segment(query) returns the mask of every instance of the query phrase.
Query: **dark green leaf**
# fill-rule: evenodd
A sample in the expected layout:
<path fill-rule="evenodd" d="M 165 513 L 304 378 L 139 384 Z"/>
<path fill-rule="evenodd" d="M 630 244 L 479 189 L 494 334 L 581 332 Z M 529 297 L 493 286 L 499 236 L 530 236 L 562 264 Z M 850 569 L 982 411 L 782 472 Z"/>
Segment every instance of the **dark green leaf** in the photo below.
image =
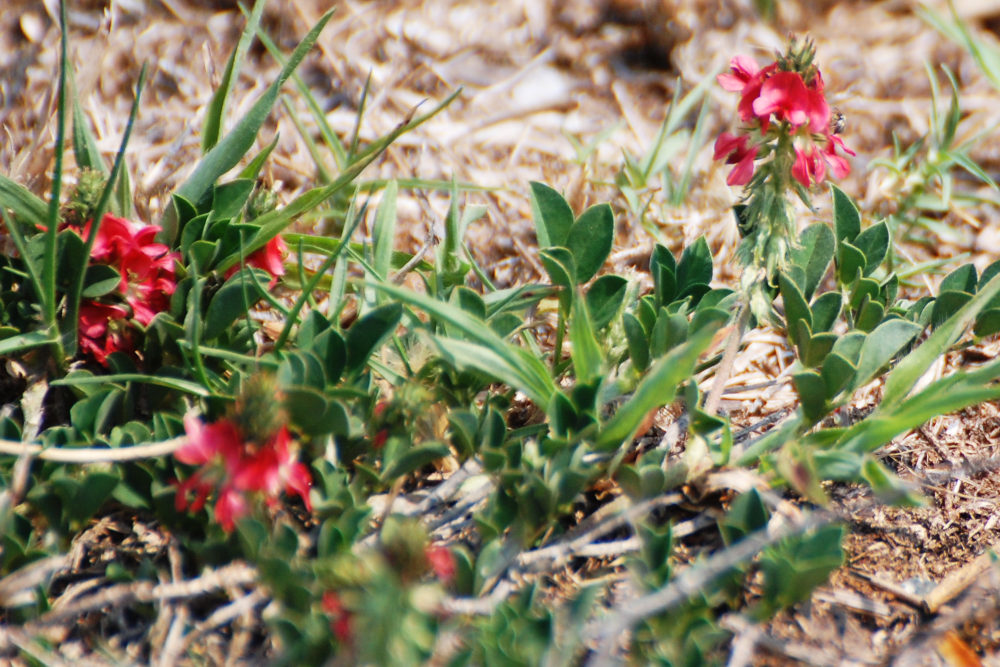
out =
<path fill-rule="evenodd" d="M 346 370 L 351 373 L 359 371 L 365 364 L 370 356 L 382 343 L 389 336 L 393 333 L 402 316 L 402 305 L 398 303 L 390 303 L 372 310 L 351 326 L 347 333 L 346 343 L 347 351 L 347 359 Z"/>
<path fill-rule="evenodd" d="M 846 241 L 839 244 L 837 254 L 837 277 L 841 285 L 848 286 L 852 284 L 862 273 L 866 265 L 866 260 L 864 254 L 858 249 Z"/>
<path fill-rule="evenodd" d="M 207 309 L 202 331 L 202 340 L 209 341 L 215 339 L 229 329 L 237 318 L 246 316 L 248 310 L 264 295 L 258 285 L 267 283 L 271 276 L 260 269 L 247 268 L 231 276 L 212 298 Z M 252 280 L 249 274 L 256 271 L 257 281 Z"/>
<path fill-rule="evenodd" d="M 852 242 L 861 233 L 861 219 L 857 207 L 847 194 L 835 185 L 830 184 L 833 198 L 833 213 L 836 238 L 838 243 L 844 241 Z"/>
<path fill-rule="evenodd" d="M 572 255 L 576 266 L 576 284 L 582 284 L 593 278 L 603 265 L 611 250 L 614 238 L 614 216 L 609 204 L 599 204 L 588 209 L 572 224 L 566 244 Z"/>
<path fill-rule="evenodd" d="M 695 285 L 710 285 L 713 275 L 713 264 L 711 252 L 704 236 L 701 236 L 693 243 L 684 248 L 677 270 L 677 276 L 678 290 L 682 293 L 686 292 L 689 288 Z"/>
<path fill-rule="evenodd" d="M 650 353 L 648 335 L 639 320 L 635 316 L 627 312 L 623 314 L 623 323 L 629 355 L 636 370 L 643 371 L 648 367 L 650 360 Z"/>
<path fill-rule="evenodd" d="M 94 299 L 107 294 L 117 289 L 121 283 L 122 277 L 120 273 L 112 267 L 102 264 L 93 264 L 87 267 L 84 282 L 84 288 L 82 292 L 83 297 Z"/>
<path fill-rule="evenodd" d="M 809 424 L 815 423 L 824 417 L 827 411 L 826 404 L 826 385 L 819 372 L 809 370 L 793 375 L 793 382 L 799 396 L 803 414 Z"/>
<path fill-rule="evenodd" d="M 871 275 L 884 260 L 888 251 L 890 239 L 889 229 L 886 223 L 882 221 L 865 230 L 854 239 L 853 244 L 865 255 L 866 261 L 863 273 L 866 277 Z"/>
<path fill-rule="evenodd" d="M 950 291 L 966 292 L 971 294 L 975 293 L 977 285 L 977 274 L 974 264 L 966 264 L 956 269 L 946 276 L 941 282 L 939 289 L 941 292 Z M 988 280 L 988 277 L 984 274 L 984 280 Z"/>
<path fill-rule="evenodd" d="M 835 245 L 835 237 L 829 226 L 824 223 L 815 223 L 804 230 L 800 237 L 800 246 L 792 251 L 792 262 L 803 270 L 804 283 L 800 284 L 800 288 L 807 299 L 811 298 L 827 270 L 834 257 Z"/>
<path fill-rule="evenodd" d="M 451 451 L 447 444 L 434 442 L 421 445 L 412 448 L 388 464 L 381 478 L 386 482 L 390 482 L 402 476 L 413 472 L 434 461 L 450 455 Z"/>
<path fill-rule="evenodd" d="M 565 247 L 574 222 L 574 218 L 572 210 L 561 194 L 545 184 L 538 182 L 531 182 L 532 200 L 532 207 L 538 242 L 539 247 L 543 249 L 555 246 Z"/>
<path fill-rule="evenodd" d="M 840 314 L 842 307 L 842 295 L 838 292 L 826 292 L 815 299 L 810 308 L 812 315 L 812 329 L 817 332 L 827 331 L 831 330 Z"/>
<path fill-rule="evenodd" d="M 838 353 L 832 352 L 825 357 L 820 374 L 826 386 L 826 399 L 831 400 L 850 384 L 856 373 L 856 368 L 846 359 Z"/>
<path fill-rule="evenodd" d="M 599 277 L 589 288 L 586 295 L 586 303 L 591 316 L 594 329 L 599 330 L 608 325 L 622 306 L 627 292 L 628 281 L 620 276 L 610 274 Z"/>

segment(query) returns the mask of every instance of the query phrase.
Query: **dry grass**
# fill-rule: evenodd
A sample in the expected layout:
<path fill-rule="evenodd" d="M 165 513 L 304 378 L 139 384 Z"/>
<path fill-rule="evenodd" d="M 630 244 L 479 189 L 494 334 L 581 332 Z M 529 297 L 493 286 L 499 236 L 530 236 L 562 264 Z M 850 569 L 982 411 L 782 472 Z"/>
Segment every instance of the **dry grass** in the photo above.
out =
<path fill-rule="evenodd" d="M 710 145 L 699 148 L 690 195 L 681 207 L 669 208 L 658 197 L 645 227 L 629 215 L 613 184 L 624 150 L 637 155 L 649 149 L 676 84 L 689 89 L 742 51 L 764 57 L 781 47 L 788 32 L 812 34 L 834 102 L 849 118 L 845 141 L 859 152 L 846 187 L 872 219 L 892 210 L 895 186 L 884 170 L 867 168 L 873 159 L 886 156 L 894 132 L 905 145 L 928 131 L 930 92 L 923 62 L 948 65 L 961 81 L 965 134 L 1000 125 L 1000 97 L 966 54 L 914 15 L 915 1 L 780 3 L 781 19 L 775 27 L 759 21 L 747 0 L 523 0 L 471 3 L 454 0 L 363 2 L 337 2 L 337 13 L 300 71 L 324 106 L 332 126 L 345 138 L 352 130 L 362 86 L 370 73 L 373 87 L 360 137 L 370 139 L 389 131 L 418 104 L 439 100 L 461 85 L 465 92 L 447 111 L 396 144 L 365 177 L 451 179 L 494 188 L 468 197 L 489 207 L 487 216 L 471 228 L 469 241 L 477 258 L 500 286 L 539 276 L 528 201 L 528 180 L 541 180 L 566 193 L 574 208 L 612 200 L 620 222 L 613 269 L 620 272 L 642 272 L 655 239 L 676 247 L 706 234 L 723 284 L 733 280 L 732 253 L 737 237 L 729 209 L 738 193 L 724 185 L 725 168 L 712 163 Z M 853 517 L 848 563 L 814 599 L 762 628 L 736 626 L 739 647 L 758 647 L 753 662 L 880 662 L 904 656 L 902 647 L 922 636 L 932 641 L 919 664 L 931 664 L 951 646 L 970 644 L 995 663 L 1000 663 L 994 587 L 982 586 L 972 593 L 981 604 L 956 607 L 936 620 L 924 616 L 895 594 L 850 574 L 856 572 L 899 582 L 913 578 L 936 582 L 1000 539 L 1000 482 L 993 466 L 967 470 L 963 464 L 995 457 L 1000 421 L 995 405 L 940 418 L 892 443 L 881 452 L 907 475 L 923 478 L 929 470 L 950 470 L 927 488 L 930 505 L 915 511 L 865 505 Z M 153 66 L 128 158 L 139 217 L 155 222 L 164 205 L 164 196 L 183 179 L 198 153 L 199 129 L 206 104 L 243 23 L 231 1 L 76 2 L 70 16 L 77 89 L 105 155 L 113 155 L 127 119 L 134 81 L 144 61 Z M 7 0 L 0 18 L 0 164 L 6 174 L 40 192 L 47 185 L 51 159 L 58 36 L 54 1 Z M 790 406 L 796 400 L 783 372 L 791 358 L 780 334 L 756 332 L 738 362 L 724 406 L 746 424 Z M 907 248 L 915 260 L 969 255 L 982 268 L 1000 252 L 1000 218 L 993 207 L 946 215 L 953 233 L 940 244 Z M 266 174 L 287 199 L 309 186 L 316 174 L 310 157 L 286 113 L 276 113 L 262 131 L 261 144 L 282 137 Z M 415 248 L 443 221 L 447 195 L 431 193 L 401 197 L 401 248 Z M 263 23 L 281 45 L 293 44 L 328 4 L 314 0 L 274 0 Z M 245 110 L 278 68 L 258 47 L 238 85 L 231 117 Z M 962 2 L 960 9 L 971 23 L 989 33 L 1000 25 L 1000 13 L 991 2 Z M 713 88 L 708 137 L 732 125 L 734 98 Z M 567 133 L 585 142 L 611 127 L 618 127 L 587 162 L 578 161 Z M 972 155 L 990 173 L 1000 170 L 996 136 L 987 136 Z M 995 343 L 947 359 L 947 369 L 996 355 Z M 838 489 L 837 504 L 849 513 L 865 494 L 857 489 Z M 878 387 L 859 399 L 859 410 L 878 400 Z M 875 612 L 861 610 L 860 598 L 878 604 Z M 820 197 L 818 217 L 829 214 Z M 744 390 L 770 381 L 769 389 Z M 232 600 L 249 594 L 233 589 Z"/>

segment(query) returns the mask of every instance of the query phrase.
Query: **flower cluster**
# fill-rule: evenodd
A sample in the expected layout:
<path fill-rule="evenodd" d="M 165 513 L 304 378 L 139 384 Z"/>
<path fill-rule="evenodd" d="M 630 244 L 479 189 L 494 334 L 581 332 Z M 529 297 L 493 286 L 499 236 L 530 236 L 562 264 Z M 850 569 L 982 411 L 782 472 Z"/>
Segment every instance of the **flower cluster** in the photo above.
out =
<path fill-rule="evenodd" d="M 180 255 L 154 240 L 160 228 L 153 225 L 142 225 L 106 213 L 99 225 L 91 252 L 91 261 L 113 267 L 122 276 L 117 290 L 119 298 L 128 306 L 89 299 L 82 300 L 79 315 L 79 345 L 82 352 L 106 366 L 106 357 L 114 351 L 131 352 L 133 343 L 132 321 L 146 327 L 158 313 L 166 309 L 176 286 L 174 263 Z M 88 221 L 79 232 L 85 239 L 90 235 L 92 222 Z"/>
<path fill-rule="evenodd" d="M 203 467 L 178 484 L 175 506 L 179 512 L 188 509 L 198 511 L 203 508 L 210 494 L 216 492 L 214 511 L 215 518 L 225 531 L 232 532 L 237 520 L 249 512 L 247 494 L 260 493 L 270 507 L 277 504 L 277 495 L 283 491 L 301 498 L 307 509 L 311 511 L 309 495 L 311 477 L 305 465 L 296 460 L 288 428 L 283 425 L 261 442 L 254 442 L 242 430 L 235 419 L 227 417 L 206 426 L 197 417 L 189 416 L 184 421 L 188 442 L 174 453 L 180 462 Z"/>
<path fill-rule="evenodd" d="M 763 68 L 749 57 L 739 56 L 732 58 L 730 72 L 718 75 L 717 81 L 726 90 L 739 93 L 738 115 L 745 125 L 744 133 L 739 135 L 723 132 L 716 141 L 714 157 L 735 165 L 727 179 L 729 185 L 748 185 L 755 174 L 756 160 L 775 153 L 775 160 L 784 164 L 791 163 L 790 175 L 806 189 L 825 180 L 828 167 L 836 178 L 845 178 L 851 167 L 842 153 L 854 155 L 837 135 L 836 123 L 831 124 L 833 114 L 825 98 L 822 74 L 812 62 L 814 51 L 809 41 L 802 48 L 793 43 L 787 54 Z M 789 161 L 777 154 L 788 149 L 794 151 Z"/>

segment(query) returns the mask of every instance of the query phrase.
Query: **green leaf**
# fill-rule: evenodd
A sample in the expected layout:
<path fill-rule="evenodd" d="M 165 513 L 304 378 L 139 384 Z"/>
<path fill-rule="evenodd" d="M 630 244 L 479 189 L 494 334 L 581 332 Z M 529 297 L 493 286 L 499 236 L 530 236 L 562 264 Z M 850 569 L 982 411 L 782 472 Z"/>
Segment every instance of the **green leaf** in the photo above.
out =
<path fill-rule="evenodd" d="M 566 247 L 571 229 L 574 223 L 574 218 L 572 210 L 561 194 L 556 191 L 549 186 L 539 182 L 531 182 L 532 200 L 532 208 L 539 248 L 546 248 L 554 246 Z"/>
<path fill-rule="evenodd" d="M 107 294 L 117 289 L 121 283 L 122 277 L 120 273 L 111 266 L 100 264 L 93 264 L 87 267 L 84 282 L 84 288 L 82 292 L 83 297 L 94 299 Z"/>
<path fill-rule="evenodd" d="M 874 379 L 882 368 L 905 347 L 910 344 L 923 329 L 921 326 L 901 319 L 893 319 L 885 322 L 879 326 L 867 336 L 861 348 L 857 374 L 851 390 L 856 389 Z"/>
<path fill-rule="evenodd" d="M 596 340 L 585 300 L 577 297 L 573 302 L 569 327 L 569 333 L 571 344 L 571 356 L 578 383 L 588 384 L 603 374 L 603 354 Z"/>
<path fill-rule="evenodd" d="M 234 167 L 253 145 L 259 130 L 269 115 L 281 87 L 306 55 L 333 14 L 332 10 L 326 12 L 298 45 L 278 76 L 235 127 L 204 155 L 191 174 L 174 193 L 192 202 L 198 202 L 202 196 L 221 176 Z M 160 223 L 162 236 L 170 243 L 176 238 L 178 231 L 178 221 L 173 207 L 168 207 Z"/>
<path fill-rule="evenodd" d="M 887 404 L 884 398 L 874 414 L 845 431 L 838 442 L 840 448 L 856 452 L 872 452 L 902 433 L 917 427 L 933 417 L 954 412 L 961 409 L 1000 397 L 1000 386 L 994 381 L 1000 374 L 1000 363 L 996 361 L 970 372 L 958 371 L 933 382 L 921 391 L 903 401 L 895 399 L 895 394 L 889 395 L 893 400 Z"/>
<path fill-rule="evenodd" d="M 650 360 L 650 350 L 648 336 L 639 319 L 627 311 L 623 316 L 623 325 L 630 357 L 633 365 L 637 371 L 643 371 L 648 367 Z"/>
<path fill-rule="evenodd" d="M 837 273 L 839 282 L 845 286 L 851 285 L 863 272 L 866 265 L 866 259 L 863 253 L 848 242 L 844 241 L 839 244 L 837 254 Z"/>
<path fill-rule="evenodd" d="M 217 185 L 213 187 L 211 210 L 213 220 L 224 220 L 236 218 L 242 211 L 254 187 L 254 181 L 249 179 L 236 179 L 229 182 Z"/>
<path fill-rule="evenodd" d="M 539 251 L 539 257 L 542 263 L 554 285 L 561 287 L 566 291 L 572 291 L 576 284 L 575 280 L 576 270 L 572 254 L 568 249 L 560 247 L 548 247 Z"/>
<path fill-rule="evenodd" d="M 818 368 L 833 348 L 834 345 L 839 338 L 837 334 L 830 332 L 821 332 L 811 336 L 805 346 L 804 352 L 802 356 L 802 364 L 808 368 Z"/>
<path fill-rule="evenodd" d="M 415 471 L 432 462 L 450 455 L 452 450 L 444 443 L 435 442 L 420 445 L 407 450 L 403 455 L 388 463 L 386 468 L 382 475 L 383 481 L 390 482 L 402 476 Z"/>
<path fill-rule="evenodd" d="M 113 473 L 96 471 L 87 474 L 74 496 L 73 500 L 66 507 L 67 514 L 74 520 L 82 522 L 91 518 L 111 496 L 120 481 L 119 476 Z"/>
<path fill-rule="evenodd" d="M 382 280 L 388 280 L 391 268 L 397 218 L 397 211 L 396 207 L 398 192 L 398 183 L 393 179 L 387 184 L 376 212 L 372 240 L 374 251 L 373 267 L 378 278 Z"/>
<path fill-rule="evenodd" d="M 890 240 L 890 233 L 885 220 L 865 230 L 854 239 L 853 244 L 865 255 L 866 263 L 863 272 L 864 277 L 872 274 L 884 260 L 888 251 Z"/>
<path fill-rule="evenodd" d="M 789 338 L 792 338 L 799 321 L 805 322 L 811 330 L 812 326 L 812 313 L 804 296 L 797 285 L 783 273 L 779 277 L 779 289 L 784 303 L 786 323 Z"/>
<path fill-rule="evenodd" d="M 838 292 L 831 291 L 821 295 L 814 300 L 810 308 L 812 316 L 812 329 L 817 332 L 830 331 L 835 324 L 841 312 L 842 306 L 842 295 Z"/>
<path fill-rule="evenodd" d="M 20 222 L 38 226 L 45 226 L 47 217 L 47 204 L 25 187 L 5 176 L 0 175 L 0 207 L 9 209 L 13 212 L 16 219 Z"/>
<path fill-rule="evenodd" d="M 96 376 L 88 375 L 79 376 L 69 375 L 63 378 L 50 381 L 51 386 L 73 386 L 80 387 L 92 385 L 103 386 L 116 383 L 139 382 L 163 387 L 202 397 L 208 397 L 214 395 L 198 383 L 174 377 L 134 373 L 120 373 Z"/>
<path fill-rule="evenodd" d="M 593 278 L 603 265 L 611 250 L 614 238 L 614 216 L 609 204 L 599 204 L 588 209 L 573 223 L 566 241 L 566 246 L 572 254 L 576 267 L 576 284 L 582 284 Z"/>
<path fill-rule="evenodd" d="M 245 317 L 254 304 L 265 295 L 258 285 L 267 283 L 271 276 L 265 271 L 253 268 L 246 268 L 230 277 L 212 297 L 205 315 L 201 338 L 207 342 L 215 339 L 228 330 L 236 319 Z M 256 271 L 257 281 L 250 279 L 250 274 Z"/>
<path fill-rule="evenodd" d="M 627 291 L 628 281 L 621 276 L 611 274 L 600 277 L 592 283 L 586 294 L 586 305 L 592 319 L 593 328 L 598 331 L 608 325 L 623 306 Z"/>
<path fill-rule="evenodd" d="M 654 283 L 654 293 L 657 306 L 664 306 L 670 303 L 676 298 L 678 291 L 678 284 L 676 272 L 676 262 L 672 253 L 662 245 L 656 243 L 650 258 L 650 270 Z"/>
<path fill-rule="evenodd" d="M 498 336 L 485 324 L 454 306 L 397 286 L 381 283 L 375 283 L 376 288 L 386 292 L 400 301 L 420 308 L 440 321 L 456 328 L 469 339 L 480 343 L 479 347 L 487 349 L 518 382 L 509 384 L 522 390 L 539 405 L 547 405 L 556 386 L 543 362 L 532 353 L 508 343 Z M 457 342 L 452 339 L 443 339 L 448 347 Z"/>
<path fill-rule="evenodd" d="M 672 313 L 661 307 L 659 316 L 650 335 L 649 348 L 652 357 L 658 357 L 664 354 L 687 338 L 689 329 L 689 323 L 687 317 L 679 313 Z"/>
<path fill-rule="evenodd" d="M 833 212 L 835 233 L 838 244 L 843 241 L 853 242 L 861 231 L 861 218 L 857 207 L 847 194 L 834 184 L 830 185 L 833 198 Z"/>
<path fill-rule="evenodd" d="M 310 386 L 283 386 L 284 406 L 292 422 L 306 434 L 314 436 L 329 434 L 343 436 L 349 434 L 349 418 L 346 410 L 339 402 L 330 399 L 317 389 Z"/>
<path fill-rule="evenodd" d="M 991 309 L 980 314 L 976 321 L 974 329 L 974 334 L 978 337 L 985 337 L 994 335 L 1000 331 L 1000 309 Z"/>
<path fill-rule="evenodd" d="M 884 319 L 885 309 L 883 305 L 878 301 L 866 300 L 863 304 L 857 316 L 855 327 L 861 331 L 870 332 L 874 330 Z"/>
<path fill-rule="evenodd" d="M 951 291 L 965 292 L 970 294 L 975 293 L 977 285 L 977 276 L 975 266 L 970 263 L 959 267 L 946 276 L 941 282 L 939 289 L 940 292 Z M 984 271 L 984 281 L 989 279 Z"/>
<path fill-rule="evenodd" d="M 258 28 L 266 0 L 257 0 L 254 5 L 245 27 L 235 48 L 229 58 L 218 88 L 214 92 L 207 108 L 205 122 L 202 132 L 202 151 L 206 152 L 215 146 L 221 134 L 225 112 L 226 104 L 236 81 L 239 77 L 239 72 L 247 50 Z"/>
<path fill-rule="evenodd" d="M 79 102 L 79 96 L 74 94 L 72 117 L 72 135 L 74 157 L 79 168 L 89 168 L 97 171 L 106 176 L 108 171 Z"/>
<path fill-rule="evenodd" d="M 826 385 L 819 372 L 811 370 L 793 374 L 793 382 L 800 399 L 801 408 L 808 425 L 817 422 L 827 414 L 826 401 L 827 394 Z"/>
<path fill-rule="evenodd" d="M 1000 294 L 1000 276 L 996 276 L 984 285 L 972 300 L 967 303 L 945 322 L 938 326 L 924 342 L 904 358 L 889 375 L 886 380 L 882 403 L 887 409 L 902 401 L 915 385 L 919 378 L 927 371 L 937 358 L 946 352 L 975 321 L 980 311 Z"/>
<path fill-rule="evenodd" d="M 639 426 L 649 412 L 673 401 L 679 387 L 692 375 L 699 356 L 710 342 L 714 331 L 703 330 L 694 334 L 691 339 L 679 346 L 657 361 L 637 387 L 633 396 L 619 408 L 612 418 L 604 425 L 599 434 L 595 446 L 596 450 L 607 451 L 614 450 L 631 440 Z"/>
<path fill-rule="evenodd" d="M 695 242 L 684 248 L 676 273 L 679 293 L 683 296 L 695 285 L 710 285 L 713 275 L 713 263 L 711 251 L 704 236 L 700 236 Z"/>
<path fill-rule="evenodd" d="M 843 356 L 835 352 L 832 352 L 825 357 L 820 373 L 826 388 L 826 399 L 831 400 L 845 388 L 850 385 L 857 372 L 856 367 Z"/>
<path fill-rule="evenodd" d="M 286 352 L 277 372 L 277 379 L 282 387 L 307 387 L 320 391 L 326 386 L 326 378 L 321 360 L 315 355 L 310 352 L 300 350 L 292 352 Z"/>
<path fill-rule="evenodd" d="M 360 371 L 371 355 L 382 343 L 389 336 L 394 332 L 402 316 L 402 305 L 398 303 L 390 303 L 374 309 L 353 324 L 347 332 L 346 342 L 347 354 L 346 370 L 350 373 Z"/>
<path fill-rule="evenodd" d="M 804 229 L 800 237 L 800 245 L 792 250 L 792 263 L 802 268 L 804 273 L 804 283 L 799 286 L 807 300 L 812 297 L 833 259 L 835 250 L 835 237 L 829 226 L 824 223 L 816 223 Z"/>
<path fill-rule="evenodd" d="M 724 544 L 728 547 L 740 541 L 749 535 L 765 528 L 769 519 L 770 515 L 758 490 L 752 487 L 750 490 L 737 496 L 732 502 L 729 510 L 722 519 L 718 520 L 717 525 Z"/>

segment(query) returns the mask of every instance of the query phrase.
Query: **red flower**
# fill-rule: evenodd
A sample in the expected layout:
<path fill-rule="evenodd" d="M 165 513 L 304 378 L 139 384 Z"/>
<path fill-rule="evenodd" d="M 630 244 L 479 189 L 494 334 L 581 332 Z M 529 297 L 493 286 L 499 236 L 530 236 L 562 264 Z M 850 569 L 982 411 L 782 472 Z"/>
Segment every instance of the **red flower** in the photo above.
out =
<path fill-rule="evenodd" d="M 747 85 L 759 74 L 761 69 L 755 60 L 747 56 L 739 55 L 732 58 L 730 62 L 731 69 L 730 73 L 725 73 L 717 75 L 717 81 L 723 89 L 732 92 L 742 92 Z"/>
<path fill-rule="evenodd" d="M 758 146 L 749 146 L 750 137 L 746 135 L 733 135 L 724 131 L 716 141 L 714 151 L 714 160 L 725 158 L 727 163 L 736 165 L 727 178 L 727 185 L 744 185 L 750 181 L 754 172 L 754 162 L 759 150 Z"/>
<path fill-rule="evenodd" d="M 823 181 L 825 177 L 825 165 L 817 149 L 814 146 L 807 151 L 795 148 L 796 156 L 795 161 L 792 167 L 792 176 L 806 188 L 808 188 Z"/>
<path fill-rule="evenodd" d="M 275 236 L 262 248 L 250 254 L 244 264 L 265 270 L 273 277 L 269 284 L 272 288 L 277 281 L 278 277 L 283 276 L 285 272 L 283 258 L 287 250 L 287 245 L 281 236 Z M 239 266 L 235 265 L 227 270 L 225 277 L 228 278 L 236 272 Z"/>
<path fill-rule="evenodd" d="M 456 564 L 451 550 L 444 546 L 438 545 L 430 545 L 425 550 L 425 555 L 432 569 L 439 580 L 446 584 L 450 583 L 454 577 L 456 572 Z"/>
<path fill-rule="evenodd" d="M 326 591 L 323 595 L 321 604 L 323 611 L 331 617 L 331 629 L 338 640 L 344 643 L 350 642 L 352 638 L 352 616 L 351 612 L 347 610 L 337 593 L 333 591 Z"/>
<path fill-rule="evenodd" d="M 236 424 L 227 417 L 207 426 L 193 416 L 184 420 L 189 442 L 175 452 L 175 457 L 184 464 L 204 466 L 187 479 L 179 483 L 175 502 L 179 511 L 189 506 L 193 512 L 200 510 L 210 492 L 218 485 L 214 516 L 225 531 L 231 532 L 235 526 L 235 521 L 246 514 L 249 506 L 245 494 L 260 493 L 269 505 L 277 504 L 277 495 L 282 492 L 300 497 L 308 510 L 312 510 L 309 492 L 312 482 L 308 467 L 294 459 L 287 427 L 283 426 L 262 444 L 248 443 Z M 196 494 L 194 502 L 188 504 L 187 497 L 192 491 Z M 222 484 L 213 484 L 210 479 L 219 480 Z"/>
<path fill-rule="evenodd" d="M 78 326 L 78 344 L 81 352 L 90 356 L 102 365 L 107 366 L 106 356 L 116 351 L 128 353 L 132 351 L 133 344 L 127 329 L 123 326 L 129 312 L 123 307 L 84 299 L 80 306 Z"/>
<path fill-rule="evenodd" d="M 187 415 L 184 420 L 185 430 L 189 441 L 176 451 L 174 456 L 183 463 L 191 465 L 202 465 L 218 459 L 228 464 L 239 459 L 243 445 L 243 440 L 236 426 L 230 420 L 225 419 L 206 425 L 192 415 Z"/>
<path fill-rule="evenodd" d="M 169 298 L 176 288 L 174 262 L 179 255 L 154 240 L 160 227 L 135 223 L 107 214 L 102 219 L 91 250 L 91 260 L 114 267 L 122 275 L 118 290 L 132 310 L 132 319 L 146 327 L 157 313 L 169 308 Z M 124 308 L 84 301 L 81 306 L 79 327 L 81 351 L 104 365 L 111 350 L 131 351 L 131 343 L 128 334 L 128 313 Z M 84 238 L 90 235 L 92 222 L 88 221 L 79 232 Z M 122 320 L 121 324 L 112 327 L 111 321 Z M 118 330 L 108 336 L 109 327 Z"/>
<path fill-rule="evenodd" d="M 830 167 L 835 177 L 839 179 L 845 178 L 850 172 L 850 165 L 846 158 L 836 153 L 837 148 L 852 156 L 857 155 L 854 151 L 846 147 L 840 137 L 832 134 L 827 134 L 827 143 L 822 154 L 824 159 Z"/>
<path fill-rule="evenodd" d="M 816 79 L 819 83 L 819 90 L 807 88 L 800 74 L 786 71 L 773 74 L 762 85 L 759 95 L 752 103 L 753 112 L 763 121 L 773 113 L 778 120 L 785 121 L 796 127 L 808 124 L 813 132 L 822 132 L 827 128 L 830 118 L 830 111 L 822 91 L 822 79 L 817 75 Z"/>

